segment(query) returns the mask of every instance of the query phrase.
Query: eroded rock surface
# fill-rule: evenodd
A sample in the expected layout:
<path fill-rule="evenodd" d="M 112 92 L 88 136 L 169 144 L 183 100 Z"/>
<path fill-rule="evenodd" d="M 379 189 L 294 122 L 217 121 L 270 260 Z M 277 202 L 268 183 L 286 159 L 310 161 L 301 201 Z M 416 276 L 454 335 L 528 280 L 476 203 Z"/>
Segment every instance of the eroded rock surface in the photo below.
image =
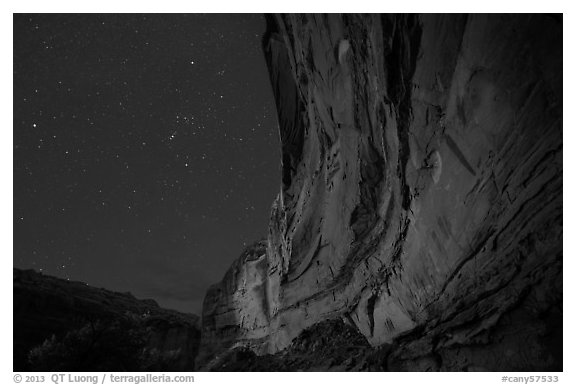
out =
<path fill-rule="evenodd" d="M 207 293 L 203 311 L 203 361 L 229 348 L 248 347 L 258 354 L 271 354 L 287 348 L 304 329 L 328 319 L 340 318 L 356 328 L 372 346 L 392 345 L 385 367 L 394 370 L 539 370 L 562 369 L 562 17 L 541 15 L 282 15 L 269 17 L 264 47 L 277 106 L 282 146 L 282 187 L 272 209 L 268 239 L 245 252 L 221 281 Z"/>
<path fill-rule="evenodd" d="M 138 334 L 144 338 L 143 347 L 148 355 L 153 355 L 156 362 L 162 362 L 162 367 L 135 367 L 125 368 L 119 367 L 94 369 L 94 366 L 85 367 L 81 365 L 95 365 L 91 362 L 75 362 L 80 367 L 51 367 L 44 370 L 88 371 L 97 370 L 162 370 L 185 371 L 194 369 L 194 364 L 200 341 L 200 323 L 197 316 L 161 308 L 154 300 L 139 300 L 128 293 L 119 293 L 92 287 L 80 282 L 69 281 L 41 274 L 31 270 L 14 269 L 14 307 L 13 311 L 14 327 L 14 371 L 37 370 L 29 363 L 29 352 L 54 336 L 60 341 L 67 333 L 79 330 L 91 324 L 96 330 L 91 342 L 97 342 L 97 335 L 107 332 L 109 324 L 114 323 L 115 328 L 121 328 L 128 324 L 134 326 L 134 321 L 138 322 Z M 88 352 L 90 346 L 72 347 Z M 136 330 L 124 330 L 125 334 Z M 130 321 L 118 324 L 122 320 Z M 124 345 L 116 348 L 123 349 Z"/>

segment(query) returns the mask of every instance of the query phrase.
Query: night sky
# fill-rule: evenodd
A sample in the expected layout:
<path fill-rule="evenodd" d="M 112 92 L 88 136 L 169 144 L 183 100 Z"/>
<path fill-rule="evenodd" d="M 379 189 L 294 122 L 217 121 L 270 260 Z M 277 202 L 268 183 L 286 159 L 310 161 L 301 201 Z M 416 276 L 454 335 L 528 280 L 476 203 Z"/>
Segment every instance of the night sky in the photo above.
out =
<path fill-rule="evenodd" d="M 280 185 L 278 132 L 274 102 L 261 45 L 265 24 L 263 16 L 247 14 L 179 15 L 14 15 L 14 267 L 34 269 L 48 274 L 157 300 L 161 306 L 199 314 L 207 286 L 220 280 L 234 259 L 239 256 L 246 245 L 266 236 L 270 207 Z"/>

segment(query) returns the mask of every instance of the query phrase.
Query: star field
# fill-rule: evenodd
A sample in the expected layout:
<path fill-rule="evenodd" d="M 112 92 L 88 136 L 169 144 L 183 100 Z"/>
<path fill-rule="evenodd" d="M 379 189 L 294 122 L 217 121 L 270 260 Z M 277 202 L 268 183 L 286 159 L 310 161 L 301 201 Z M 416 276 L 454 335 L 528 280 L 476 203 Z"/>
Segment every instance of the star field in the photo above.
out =
<path fill-rule="evenodd" d="M 199 314 L 206 287 L 220 280 L 232 261 L 240 255 L 244 246 L 266 235 L 270 206 L 279 188 L 279 147 L 274 103 L 261 46 L 265 25 L 263 16 L 246 14 L 177 15 L 14 15 L 14 265 L 118 291 L 129 291 L 138 297 L 154 298 L 163 306 Z"/>

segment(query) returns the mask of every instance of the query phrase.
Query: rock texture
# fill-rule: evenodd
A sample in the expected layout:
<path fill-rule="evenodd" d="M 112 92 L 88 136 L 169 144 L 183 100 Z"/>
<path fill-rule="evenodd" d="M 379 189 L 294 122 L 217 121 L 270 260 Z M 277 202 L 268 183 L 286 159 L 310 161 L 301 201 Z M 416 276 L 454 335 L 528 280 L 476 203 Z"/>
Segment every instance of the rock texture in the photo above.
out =
<path fill-rule="evenodd" d="M 392 370 L 557 370 L 562 368 L 562 17 L 545 15 L 280 15 L 268 17 L 268 30 L 263 43 L 277 105 L 282 145 L 282 190 L 273 204 L 268 239 L 247 250 L 218 285 L 211 287 L 204 302 L 201 362 L 208 362 L 228 348 L 248 347 L 258 354 L 272 354 L 287 348 L 304 329 L 328 319 L 341 318 L 358 330 L 372 346 L 391 345 L 385 367 Z"/>
<path fill-rule="evenodd" d="M 202 369 L 208 371 L 382 371 L 387 369 L 383 365 L 389 347 L 378 349 L 373 349 L 362 334 L 354 327 L 339 320 L 327 320 L 314 325 L 302 332 L 291 344 L 288 348 L 275 354 L 257 355 L 250 349 L 243 347 L 239 347 L 226 351 L 215 359 L 211 360 L 210 365 Z"/>
<path fill-rule="evenodd" d="M 200 323 L 197 316 L 160 308 L 154 300 L 138 300 L 129 293 L 118 293 L 88 286 L 84 283 L 68 281 L 38 273 L 32 270 L 24 270 L 14 269 L 14 310 L 14 371 L 26 371 L 35 369 L 29 366 L 28 357 L 31 349 L 42 344 L 53 335 L 60 339 L 68 332 L 80 329 L 90 323 L 104 325 L 109 322 L 121 320 L 128 315 L 142 320 L 143 331 L 145 338 L 145 347 L 148 352 L 154 352 L 164 361 L 169 363 L 169 367 L 155 368 L 151 369 L 182 371 L 194 369 L 194 363 L 200 342 Z M 62 368 L 69 371 L 74 369 Z"/>

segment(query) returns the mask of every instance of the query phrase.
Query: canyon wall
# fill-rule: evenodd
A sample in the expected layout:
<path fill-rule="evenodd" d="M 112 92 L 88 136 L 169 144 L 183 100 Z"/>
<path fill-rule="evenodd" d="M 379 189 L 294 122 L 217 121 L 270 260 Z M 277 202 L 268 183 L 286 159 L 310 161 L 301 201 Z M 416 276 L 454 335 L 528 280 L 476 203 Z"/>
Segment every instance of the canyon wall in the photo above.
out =
<path fill-rule="evenodd" d="M 282 177 L 280 193 L 272 206 L 268 238 L 247 249 L 219 283 L 210 288 L 204 303 L 201 360 L 205 363 L 230 347 L 245 346 L 259 354 L 274 353 L 286 348 L 304 329 L 328 319 L 340 318 L 363 334 L 372 346 L 391 346 L 386 359 L 391 370 L 546 370 L 562 368 L 562 16 L 547 15 L 330 15 L 279 15 L 267 17 L 268 28 L 263 44 L 276 101 L 282 146 Z"/>
<path fill-rule="evenodd" d="M 200 322 L 197 316 L 161 308 L 154 300 L 140 300 L 128 293 L 119 293 L 89 286 L 85 283 L 65 280 L 28 270 L 13 269 L 13 297 L 14 301 L 13 316 L 14 324 L 13 365 L 14 371 L 100 371 L 104 370 L 155 371 L 185 371 L 194 369 L 194 363 L 200 342 Z M 30 362 L 30 351 L 46 342 L 51 346 L 41 356 L 41 364 L 48 367 L 39 367 Z M 121 357 L 131 362 L 110 362 Z M 137 362 L 136 354 L 144 353 L 141 362 Z M 85 357 L 67 357 L 72 352 Z M 65 337 L 72 334 L 74 338 Z"/>

